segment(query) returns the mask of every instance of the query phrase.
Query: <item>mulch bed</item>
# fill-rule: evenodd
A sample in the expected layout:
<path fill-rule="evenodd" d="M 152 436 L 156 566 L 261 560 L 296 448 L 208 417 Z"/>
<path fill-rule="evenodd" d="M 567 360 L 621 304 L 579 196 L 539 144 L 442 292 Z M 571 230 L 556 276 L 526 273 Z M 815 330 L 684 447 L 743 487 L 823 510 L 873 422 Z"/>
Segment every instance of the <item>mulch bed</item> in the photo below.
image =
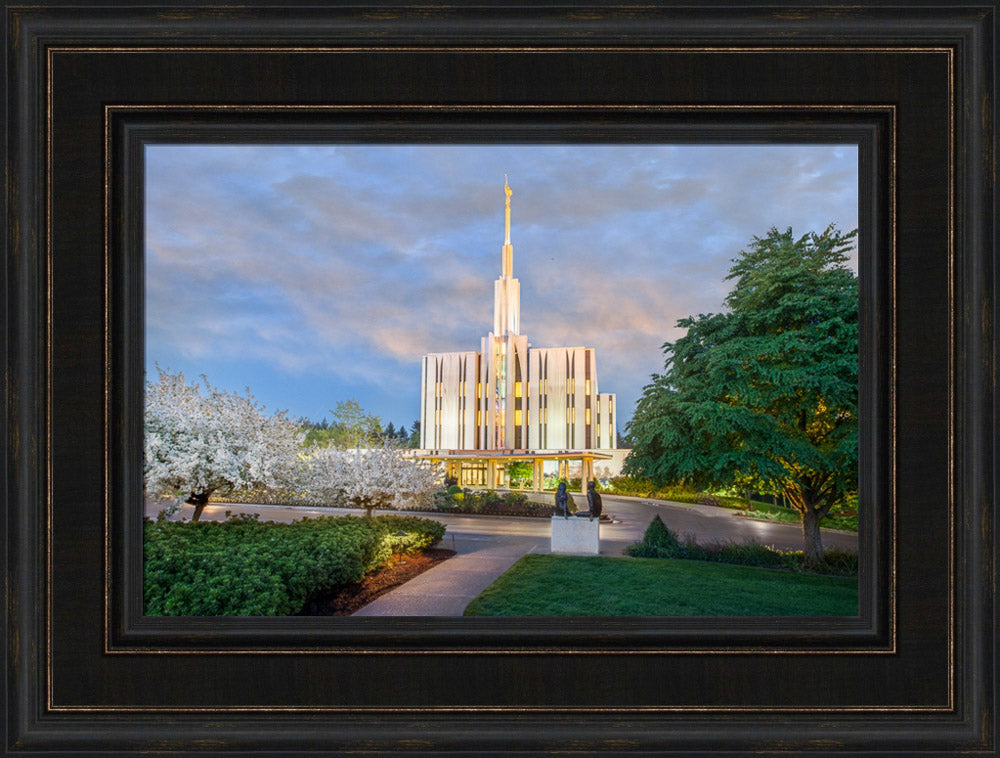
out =
<path fill-rule="evenodd" d="M 360 581 L 327 589 L 310 599 L 297 615 L 304 616 L 348 616 L 387 592 L 399 586 L 441 562 L 454 556 L 456 551 L 438 548 L 428 548 L 415 555 L 395 555 L 389 565 L 366 576 Z"/>

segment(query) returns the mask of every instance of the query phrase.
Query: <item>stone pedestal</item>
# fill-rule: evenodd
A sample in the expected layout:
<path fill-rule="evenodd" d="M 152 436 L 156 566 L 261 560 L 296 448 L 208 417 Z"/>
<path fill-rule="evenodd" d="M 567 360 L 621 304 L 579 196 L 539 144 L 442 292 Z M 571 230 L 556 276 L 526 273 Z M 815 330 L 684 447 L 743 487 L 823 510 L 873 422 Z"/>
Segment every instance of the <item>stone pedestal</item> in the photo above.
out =
<path fill-rule="evenodd" d="M 599 554 L 599 519 L 580 518 L 571 516 L 567 518 L 560 516 L 552 516 L 551 521 L 551 553 L 583 554 Z"/>

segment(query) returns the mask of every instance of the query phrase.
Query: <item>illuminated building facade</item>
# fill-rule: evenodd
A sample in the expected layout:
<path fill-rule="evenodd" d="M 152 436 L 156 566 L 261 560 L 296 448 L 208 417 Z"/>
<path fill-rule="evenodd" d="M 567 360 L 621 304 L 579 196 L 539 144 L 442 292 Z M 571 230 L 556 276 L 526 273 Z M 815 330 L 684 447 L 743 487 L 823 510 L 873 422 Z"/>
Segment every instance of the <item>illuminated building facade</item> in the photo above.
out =
<path fill-rule="evenodd" d="M 424 356 L 422 366 L 421 415 L 421 447 L 427 450 L 480 451 L 560 451 L 613 450 L 616 446 L 616 421 L 615 394 L 599 392 L 595 349 L 584 347 L 534 348 L 520 332 L 520 283 L 513 275 L 513 249 L 510 239 L 511 190 L 505 181 L 505 240 L 502 248 L 500 277 L 495 281 L 493 330 L 481 340 L 480 351 L 435 353 Z"/>

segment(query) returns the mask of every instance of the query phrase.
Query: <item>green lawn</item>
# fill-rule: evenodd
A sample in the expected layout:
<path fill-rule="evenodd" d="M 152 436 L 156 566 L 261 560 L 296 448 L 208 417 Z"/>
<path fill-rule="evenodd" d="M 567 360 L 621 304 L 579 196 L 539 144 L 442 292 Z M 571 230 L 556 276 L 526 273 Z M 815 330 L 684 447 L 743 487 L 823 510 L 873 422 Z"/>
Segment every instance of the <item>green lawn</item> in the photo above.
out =
<path fill-rule="evenodd" d="M 697 561 L 662 559 L 564 556 L 538 554 L 526 556 L 470 603 L 464 614 L 470 616 L 857 616 L 857 579 L 794 573 Z"/>

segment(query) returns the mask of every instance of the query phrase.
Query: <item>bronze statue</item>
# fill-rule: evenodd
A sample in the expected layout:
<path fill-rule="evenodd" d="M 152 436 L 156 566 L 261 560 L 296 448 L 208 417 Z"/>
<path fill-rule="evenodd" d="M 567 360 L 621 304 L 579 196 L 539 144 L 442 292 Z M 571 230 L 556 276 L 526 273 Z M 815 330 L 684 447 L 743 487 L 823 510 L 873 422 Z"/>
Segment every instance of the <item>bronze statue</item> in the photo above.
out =
<path fill-rule="evenodd" d="M 568 501 L 565 483 L 560 482 L 555 493 L 555 511 L 556 515 L 561 515 L 566 518 L 570 516 L 568 505 Z"/>
<path fill-rule="evenodd" d="M 600 517 L 602 512 L 602 500 L 600 495 L 595 488 L 596 481 L 592 480 L 588 482 L 587 498 L 589 507 L 589 515 L 591 519 Z"/>

